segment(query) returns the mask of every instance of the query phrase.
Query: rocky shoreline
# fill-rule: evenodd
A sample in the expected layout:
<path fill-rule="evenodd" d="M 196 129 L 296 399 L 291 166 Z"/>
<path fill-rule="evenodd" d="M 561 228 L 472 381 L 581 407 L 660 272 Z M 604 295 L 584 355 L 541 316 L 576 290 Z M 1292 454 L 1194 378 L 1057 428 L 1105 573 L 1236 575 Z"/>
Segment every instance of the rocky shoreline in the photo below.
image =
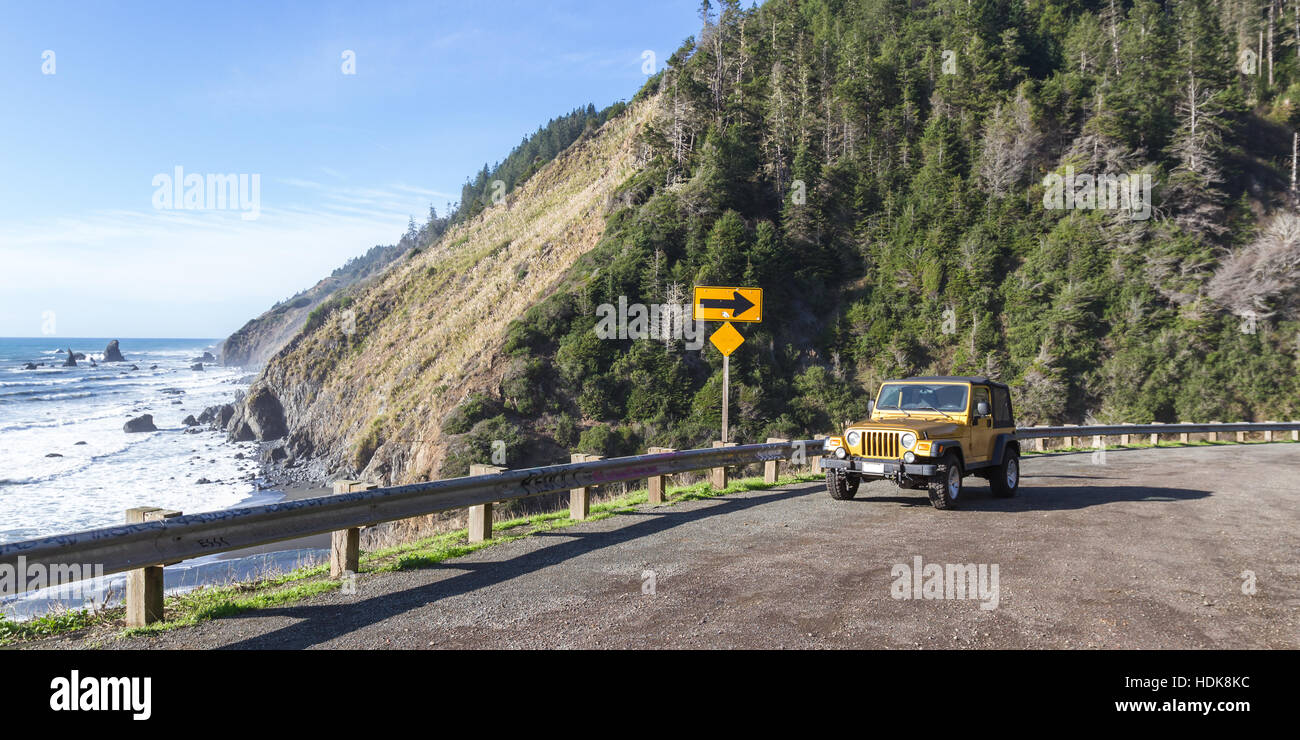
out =
<path fill-rule="evenodd" d="M 237 391 L 233 402 L 208 407 L 188 426 L 196 432 L 202 427 L 225 433 L 228 442 L 256 442 L 260 475 L 256 486 L 260 490 L 272 489 L 290 486 L 327 486 L 329 476 L 322 461 L 311 456 L 312 446 L 303 436 L 290 434 L 285 422 L 283 409 L 276 397 L 264 388 L 255 388 L 248 392 Z"/>

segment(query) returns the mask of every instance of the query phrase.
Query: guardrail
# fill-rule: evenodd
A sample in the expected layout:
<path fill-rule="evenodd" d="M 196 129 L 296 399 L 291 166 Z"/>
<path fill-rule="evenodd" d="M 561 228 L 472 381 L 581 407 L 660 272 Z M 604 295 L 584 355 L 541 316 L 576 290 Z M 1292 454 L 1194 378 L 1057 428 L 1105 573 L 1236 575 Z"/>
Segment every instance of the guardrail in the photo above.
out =
<path fill-rule="evenodd" d="M 1237 442 L 1244 442 L 1246 434 L 1258 432 L 1263 434 L 1263 441 L 1274 441 L 1274 432 L 1290 431 L 1292 440 L 1300 440 L 1300 421 L 1286 422 L 1248 422 L 1226 423 L 1215 422 L 1203 423 L 1090 425 L 1086 426 L 1063 425 L 1020 428 L 1017 432 L 1017 438 L 1036 440 L 1035 449 L 1039 451 L 1046 450 L 1042 440 L 1052 438 L 1065 439 L 1064 447 L 1071 447 L 1075 438 L 1093 437 L 1093 447 L 1100 447 L 1104 437 L 1119 437 L 1122 445 L 1130 444 L 1132 436 L 1149 435 L 1151 444 L 1156 444 L 1161 435 L 1178 435 L 1180 442 L 1189 442 L 1191 434 L 1206 434 L 1210 441 L 1220 441 L 1219 434 L 1235 433 Z"/>
<path fill-rule="evenodd" d="M 776 461 L 814 462 L 822 451 L 823 439 L 713 447 L 513 470 L 393 487 L 351 491 L 328 496 L 184 515 L 145 508 L 128 511 L 128 521 L 137 522 L 0 545 L 0 572 L 11 568 L 16 592 L 85 579 L 80 573 L 112 574 L 129 570 L 126 599 L 129 625 L 140 626 L 162 618 L 162 566 L 195 557 L 332 532 L 331 573 L 335 577 L 357 569 L 359 527 L 469 507 L 489 507 L 492 503 L 566 491 L 578 506 L 574 518 L 585 518 L 591 486 L 648 478 L 662 496 L 664 475 L 712 469 L 712 480 L 725 486 L 726 467 L 767 462 L 766 477 L 775 481 Z M 29 586 L 26 573 L 43 573 L 39 586 Z M 490 509 L 479 509 L 479 523 L 487 513 L 487 529 L 490 533 Z"/>
<path fill-rule="evenodd" d="M 15 592 L 30 590 L 25 574 L 37 567 L 44 576 L 35 588 L 83 580 L 82 572 L 108 574 L 129 571 L 126 594 L 128 623 L 139 626 L 162 618 L 162 566 L 191 558 L 332 532 L 331 576 L 357 571 L 360 527 L 470 507 L 470 540 L 491 536 L 491 504 L 569 490 L 571 517 L 585 519 L 591 488 L 603 484 L 648 479 L 651 503 L 662 501 L 666 475 L 709 469 L 713 485 L 725 488 L 727 466 L 765 463 L 765 479 L 775 482 L 778 461 L 815 466 L 823 451 L 824 438 L 794 441 L 770 439 L 767 443 L 678 451 L 652 447 L 651 454 L 609 459 L 578 455 L 568 464 L 501 471 L 381 489 L 347 480 L 336 484 L 336 495 L 186 515 L 143 507 L 127 512 L 130 523 L 0 545 L 0 572 L 14 573 Z M 1067 442 L 1092 435 L 1096 447 L 1106 436 L 1119 436 L 1122 445 L 1135 435 L 1150 435 L 1153 444 L 1162 435 L 1176 435 L 1185 443 L 1191 434 L 1209 434 L 1215 441 L 1221 433 L 1236 433 L 1238 442 L 1248 433 L 1262 432 L 1266 442 L 1277 432 L 1290 431 L 1293 440 L 1300 438 L 1300 422 L 1143 424 L 1029 427 L 1017 429 L 1018 439 L 1035 440 L 1040 451 L 1046 438 L 1064 438 Z"/>

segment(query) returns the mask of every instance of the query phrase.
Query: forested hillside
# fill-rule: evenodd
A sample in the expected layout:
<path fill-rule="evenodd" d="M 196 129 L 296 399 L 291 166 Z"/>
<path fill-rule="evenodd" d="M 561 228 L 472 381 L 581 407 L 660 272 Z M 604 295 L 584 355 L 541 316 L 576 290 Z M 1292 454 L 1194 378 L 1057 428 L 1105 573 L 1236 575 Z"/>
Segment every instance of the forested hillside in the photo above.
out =
<path fill-rule="evenodd" d="M 604 202 L 603 235 L 503 336 L 476 338 L 498 372 L 458 386 L 460 402 L 431 434 L 422 421 L 366 410 L 376 404 L 352 400 L 346 423 L 331 429 L 315 416 L 297 432 L 302 450 L 329 451 L 338 465 L 396 480 L 463 472 L 469 461 L 487 461 L 491 439 L 506 439 L 558 457 L 571 448 L 617 455 L 649 445 L 696 446 L 718 436 L 721 356 L 709 346 L 694 352 L 680 342 L 599 339 L 594 330 L 600 304 L 679 302 L 694 284 L 758 285 L 765 289 L 765 323 L 741 327 L 747 341 L 732 359 L 732 425 L 740 441 L 827 432 L 862 414 L 879 379 L 918 373 L 987 374 L 1011 383 L 1021 423 L 1300 418 L 1300 225 L 1295 218 L 1293 140 L 1300 112 L 1300 2 L 940 0 L 936 2 L 777 0 L 746 10 L 733 1 L 702 7 L 700 34 L 684 43 L 638 96 L 651 110 L 637 130 L 637 164 Z M 298 352 L 274 361 L 263 383 L 301 404 L 329 383 L 313 373 L 339 373 L 392 402 L 391 379 L 423 374 L 421 366 L 379 372 L 345 356 L 317 369 Z M 390 345 L 402 334 L 379 286 L 361 296 Z M 492 212 L 482 173 L 467 189 L 483 219 Z M 328 323 L 300 338 L 300 348 L 329 342 Z M 545 187 L 563 188 L 563 178 L 591 173 L 556 170 Z"/>
<path fill-rule="evenodd" d="M 932 3 L 772 1 L 753 11 L 725 1 L 654 82 L 664 104 L 647 139 L 655 156 L 625 191 L 632 205 L 620 211 L 589 263 L 603 273 L 556 296 L 513 330 L 509 351 L 529 359 L 529 376 L 507 381 L 506 406 L 526 414 L 565 413 L 653 443 L 697 444 L 716 435 L 720 391 L 718 354 L 674 352 L 652 342 L 593 341 L 593 304 L 658 301 L 691 284 L 760 285 L 767 290 L 766 322 L 744 329 L 747 341 L 733 358 L 733 419 L 743 440 L 828 430 L 843 419 L 861 417 L 877 380 L 917 373 L 989 374 L 1012 383 L 1022 423 L 1293 418 L 1300 414 L 1297 362 L 1300 241 L 1292 214 L 1292 140 L 1300 99 L 1300 3 L 940 1 Z M 1149 213 L 1111 208 L 1099 190 L 1089 210 L 1082 183 L 1076 209 L 1045 207 L 1049 175 L 1150 175 Z"/>

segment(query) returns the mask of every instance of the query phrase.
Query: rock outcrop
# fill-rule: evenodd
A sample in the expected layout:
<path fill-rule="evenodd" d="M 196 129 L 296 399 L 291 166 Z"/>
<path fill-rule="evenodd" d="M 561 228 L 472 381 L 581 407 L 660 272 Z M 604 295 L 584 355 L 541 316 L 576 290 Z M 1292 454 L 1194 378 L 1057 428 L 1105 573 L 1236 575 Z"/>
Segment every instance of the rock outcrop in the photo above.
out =
<path fill-rule="evenodd" d="M 155 426 L 152 415 L 146 414 L 130 420 L 124 426 L 124 431 L 128 433 L 136 433 L 157 431 L 157 427 Z"/>
<path fill-rule="evenodd" d="M 67 367 L 76 367 L 77 365 L 76 357 L 69 347 L 67 351 L 67 357 L 63 362 L 62 366 Z"/>
<path fill-rule="evenodd" d="M 288 432 L 281 403 L 269 389 L 262 387 L 251 392 L 245 402 L 245 408 L 247 421 L 256 438 L 260 441 L 276 440 L 287 436 Z"/>
<path fill-rule="evenodd" d="M 102 362 L 108 363 L 111 362 L 125 362 L 125 359 L 121 353 L 118 340 L 114 339 L 109 342 L 103 354 Z"/>

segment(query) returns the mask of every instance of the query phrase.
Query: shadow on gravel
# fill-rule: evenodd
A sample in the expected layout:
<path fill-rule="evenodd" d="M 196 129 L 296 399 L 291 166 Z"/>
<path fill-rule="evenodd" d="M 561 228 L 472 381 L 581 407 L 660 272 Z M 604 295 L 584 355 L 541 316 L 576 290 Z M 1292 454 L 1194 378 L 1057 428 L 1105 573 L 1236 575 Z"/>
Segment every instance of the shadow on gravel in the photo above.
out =
<path fill-rule="evenodd" d="M 1023 486 L 1015 497 L 1007 499 L 993 497 L 988 486 L 972 486 L 968 484 L 962 490 L 958 511 L 987 512 L 1004 512 L 1074 510 L 1118 502 L 1174 502 L 1200 499 L 1213 495 L 1208 491 L 1191 489 L 1142 486 Z M 846 503 L 895 503 L 905 506 L 931 506 L 926 491 L 918 490 L 912 495 L 873 496 L 860 491 L 857 497 Z"/>
<path fill-rule="evenodd" d="M 610 531 L 594 531 L 571 528 L 532 536 L 551 535 L 562 540 L 504 561 L 477 562 L 454 559 L 427 568 L 460 572 L 437 582 L 394 593 L 380 595 L 345 604 L 309 605 L 260 609 L 242 614 L 239 618 L 286 616 L 304 620 L 293 625 L 226 645 L 220 649 L 244 650 L 259 649 L 306 649 L 445 598 L 474 591 L 613 545 L 665 531 L 681 524 L 714 516 L 738 512 L 783 498 L 806 495 L 817 487 L 798 485 L 785 489 L 741 497 L 724 496 L 708 500 L 715 505 L 691 510 L 675 507 L 635 511 L 639 521 Z"/>

